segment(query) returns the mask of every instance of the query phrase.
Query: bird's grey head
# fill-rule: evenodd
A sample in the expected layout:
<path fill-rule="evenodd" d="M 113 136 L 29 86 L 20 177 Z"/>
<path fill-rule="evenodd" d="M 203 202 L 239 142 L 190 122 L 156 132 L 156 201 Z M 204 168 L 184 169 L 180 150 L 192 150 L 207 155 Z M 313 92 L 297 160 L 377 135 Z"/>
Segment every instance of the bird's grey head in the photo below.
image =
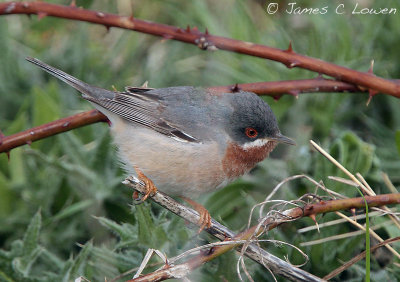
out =
<path fill-rule="evenodd" d="M 233 108 L 233 112 L 230 118 L 228 128 L 228 133 L 234 142 L 243 147 L 244 149 L 263 146 L 268 142 L 280 142 L 290 144 L 295 144 L 292 140 L 282 135 L 279 130 L 276 118 L 268 104 L 255 94 L 248 92 L 239 92 L 230 95 L 229 99 Z"/>

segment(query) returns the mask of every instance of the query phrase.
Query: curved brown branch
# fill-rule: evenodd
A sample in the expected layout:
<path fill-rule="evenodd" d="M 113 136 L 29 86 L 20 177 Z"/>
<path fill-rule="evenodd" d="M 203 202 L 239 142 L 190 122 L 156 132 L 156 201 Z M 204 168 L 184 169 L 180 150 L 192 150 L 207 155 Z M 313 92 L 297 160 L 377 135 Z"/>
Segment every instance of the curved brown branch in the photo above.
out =
<path fill-rule="evenodd" d="M 340 200 L 322 201 L 317 204 L 307 205 L 303 208 L 294 208 L 289 210 L 285 212 L 285 216 L 291 218 L 291 220 L 299 218 L 306 216 L 309 216 L 342 210 L 347 210 L 355 208 L 364 208 L 365 204 L 364 200 L 361 196 L 357 198 L 341 199 Z M 390 204 L 400 204 L 400 192 L 395 194 L 385 194 L 374 196 L 364 196 L 366 201 L 367 201 L 368 207 L 373 207 L 382 206 Z M 281 224 L 283 222 L 275 221 L 269 218 L 264 221 L 264 225 L 268 226 L 268 230 L 270 230 Z"/>
<path fill-rule="evenodd" d="M 239 84 L 228 86 L 222 86 L 210 87 L 209 90 L 224 92 L 230 92 L 240 90 L 253 92 L 262 95 L 268 95 L 278 99 L 285 93 L 289 93 L 296 96 L 302 93 L 322 91 L 325 92 L 356 92 L 361 91 L 352 84 L 321 78 L 314 79 L 298 80 L 271 82 L 264 82 Z M 107 119 L 103 114 L 96 110 L 90 111 L 78 114 L 32 128 L 16 134 L 8 136 L 0 136 L 0 153 L 9 151 L 17 147 L 64 132 L 80 127 L 101 121 L 107 121 Z"/>
<path fill-rule="evenodd" d="M 266 82 L 247 83 L 234 85 L 230 86 L 219 86 L 209 87 L 210 90 L 225 92 L 230 92 L 238 90 L 253 92 L 259 95 L 268 96 L 278 99 L 283 95 L 286 94 L 292 95 L 296 97 L 300 94 L 304 93 L 327 92 L 365 92 L 365 91 L 352 84 L 335 80 L 322 78 L 321 76 L 313 79 L 293 80 Z"/>
<path fill-rule="evenodd" d="M 378 77 L 369 72 L 360 72 L 320 60 L 295 53 L 290 46 L 287 50 L 283 50 L 262 45 L 218 36 L 210 35 L 207 30 L 203 33 L 199 32 L 197 28 L 189 28 L 183 29 L 172 26 L 141 20 L 130 17 L 121 16 L 78 8 L 74 6 L 66 6 L 58 5 L 37 1 L 31 2 L 6 2 L 0 4 L 0 15 L 19 14 L 36 14 L 41 18 L 47 16 L 51 16 L 94 23 L 103 25 L 107 27 L 116 27 L 133 30 L 162 37 L 167 39 L 171 39 L 193 44 L 202 49 L 221 49 L 249 55 L 281 62 L 289 68 L 298 67 L 334 77 L 339 80 L 362 86 L 371 90 L 370 95 L 380 92 L 388 94 L 400 98 L 400 85 L 394 81 L 389 80 Z"/>
<path fill-rule="evenodd" d="M 85 112 L 81 113 L 68 117 L 64 118 L 36 127 L 8 136 L 4 137 L 0 136 L 0 152 L 7 152 L 14 148 L 27 144 L 30 144 L 34 141 L 42 139 L 63 132 L 90 124 L 102 121 L 102 122 L 109 121 L 103 114 L 96 110 L 92 110 Z"/>

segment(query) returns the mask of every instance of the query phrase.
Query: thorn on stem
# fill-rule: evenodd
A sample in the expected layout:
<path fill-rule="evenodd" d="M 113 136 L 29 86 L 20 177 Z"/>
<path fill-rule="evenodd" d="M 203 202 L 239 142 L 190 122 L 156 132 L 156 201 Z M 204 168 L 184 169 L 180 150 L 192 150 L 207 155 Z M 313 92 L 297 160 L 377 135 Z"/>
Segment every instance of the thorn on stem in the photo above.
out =
<path fill-rule="evenodd" d="M 368 70 L 368 73 L 373 74 L 374 60 L 371 60 L 370 67 Z"/>
<path fill-rule="evenodd" d="M 206 28 L 205 30 L 205 34 L 208 35 L 209 35 L 208 29 Z"/>
<path fill-rule="evenodd" d="M 70 4 L 71 7 L 76 7 L 76 0 L 72 0 Z"/>
<path fill-rule="evenodd" d="M 351 208 L 350 210 L 354 218 L 354 221 L 357 222 L 356 213 L 356 212 L 355 208 Z"/>
<path fill-rule="evenodd" d="M 369 89 L 369 94 L 370 96 L 374 96 L 378 94 L 378 91 L 373 89 Z"/>
<path fill-rule="evenodd" d="M 369 105 L 373 97 L 378 94 L 378 91 L 377 91 L 373 89 L 369 89 L 369 91 L 368 89 L 369 95 L 366 105 L 367 106 Z"/>
<path fill-rule="evenodd" d="M 371 95 L 369 95 L 369 97 L 366 103 L 366 106 L 370 106 L 369 105 L 371 101 L 373 96 Z"/>
<path fill-rule="evenodd" d="M 316 225 L 318 232 L 319 234 L 320 232 L 320 231 L 318 223 L 316 219 L 316 218 L 315 214 L 310 214 L 309 217 L 313 220 Z"/>
<path fill-rule="evenodd" d="M 236 93 L 234 92 L 239 92 L 240 90 L 239 86 L 238 88 L 238 83 L 235 84 L 235 85 L 231 87 L 231 92 Z"/>
<path fill-rule="evenodd" d="M 165 254 L 164 253 L 165 258 L 164 265 L 162 268 L 163 269 L 169 269 L 171 266 Z"/>
<path fill-rule="evenodd" d="M 290 53 L 294 53 L 292 48 L 292 44 L 291 40 L 288 47 L 285 51 L 285 52 Z"/>
<path fill-rule="evenodd" d="M 191 31 L 191 30 L 189 25 L 188 24 L 185 31 L 188 33 L 192 32 Z"/>
<path fill-rule="evenodd" d="M 313 210 L 313 206 L 308 205 L 305 207 L 305 211 L 309 212 Z M 319 202 L 322 204 L 325 202 L 321 201 Z"/>
<path fill-rule="evenodd" d="M 278 94 L 274 96 L 273 95 L 273 99 L 276 101 L 280 101 L 279 100 L 282 96 L 282 94 Z"/>

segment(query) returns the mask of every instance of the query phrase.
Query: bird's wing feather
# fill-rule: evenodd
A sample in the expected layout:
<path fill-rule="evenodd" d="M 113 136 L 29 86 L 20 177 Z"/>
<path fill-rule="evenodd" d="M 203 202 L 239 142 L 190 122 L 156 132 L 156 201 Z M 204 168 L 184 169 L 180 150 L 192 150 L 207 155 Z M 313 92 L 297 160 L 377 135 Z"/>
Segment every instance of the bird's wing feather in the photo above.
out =
<path fill-rule="evenodd" d="M 157 92 L 150 88 L 127 87 L 125 92 L 111 91 L 93 86 L 86 83 L 56 68 L 42 62 L 36 58 L 26 57 L 28 61 L 40 67 L 49 73 L 73 87 L 83 94 L 82 97 L 87 100 L 98 105 L 103 108 L 121 117 L 126 120 L 152 129 L 167 136 L 171 137 L 180 141 L 189 142 L 199 142 L 199 140 L 175 126 L 167 119 L 163 117 L 163 111 L 165 107 L 163 103 L 163 93 Z"/>
<path fill-rule="evenodd" d="M 186 133 L 172 124 L 172 123 L 162 117 L 162 113 L 164 106 L 162 102 L 162 97 L 152 93 L 146 92 L 151 89 L 136 88 L 130 87 L 128 92 L 115 92 L 114 98 L 102 98 L 84 97 L 85 99 L 90 101 L 121 117 L 126 120 L 152 129 L 158 132 L 181 141 L 190 142 L 200 142 L 196 138 Z"/>

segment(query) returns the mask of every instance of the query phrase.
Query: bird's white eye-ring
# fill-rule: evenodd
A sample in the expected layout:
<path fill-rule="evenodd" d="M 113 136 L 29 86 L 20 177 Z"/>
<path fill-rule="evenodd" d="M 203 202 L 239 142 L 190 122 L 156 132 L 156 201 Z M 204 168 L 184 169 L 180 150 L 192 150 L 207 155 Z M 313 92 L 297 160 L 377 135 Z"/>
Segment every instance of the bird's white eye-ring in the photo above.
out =
<path fill-rule="evenodd" d="M 258 131 L 255 129 L 251 127 L 247 127 L 245 130 L 245 133 L 247 137 L 252 138 L 256 138 L 258 135 Z"/>

